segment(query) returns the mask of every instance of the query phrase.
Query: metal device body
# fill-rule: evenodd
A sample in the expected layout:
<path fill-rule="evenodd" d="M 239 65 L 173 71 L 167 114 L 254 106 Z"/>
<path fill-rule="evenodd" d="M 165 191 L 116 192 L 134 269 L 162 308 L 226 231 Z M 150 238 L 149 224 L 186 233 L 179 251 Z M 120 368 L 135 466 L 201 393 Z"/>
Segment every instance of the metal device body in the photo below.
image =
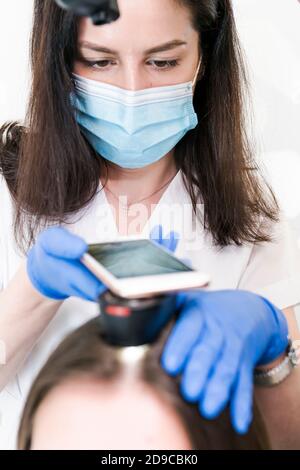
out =
<path fill-rule="evenodd" d="M 161 331 L 168 322 L 176 313 L 176 294 L 157 296 L 152 298 L 142 299 L 126 299 L 118 297 L 110 291 L 106 291 L 100 296 L 99 301 L 101 312 L 99 318 L 105 340 L 111 344 L 125 347 L 149 344 L 155 341 Z"/>

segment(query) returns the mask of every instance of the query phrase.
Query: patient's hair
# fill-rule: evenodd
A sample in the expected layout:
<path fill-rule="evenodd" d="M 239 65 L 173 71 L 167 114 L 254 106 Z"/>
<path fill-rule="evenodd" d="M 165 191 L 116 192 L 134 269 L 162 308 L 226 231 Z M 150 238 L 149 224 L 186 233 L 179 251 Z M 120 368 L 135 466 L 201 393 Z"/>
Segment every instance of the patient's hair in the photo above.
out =
<path fill-rule="evenodd" d="M 57 386 L 71 378 L 83 378 L 100 379 L 107 382 L 111 382 L 117 379 L 122 380 L 122 369 L 127 366 L 119 360 L 118 348 L 107 344 L 103 339 L 101 325 L 98 318 L 90 321 L 69 335 L 52 354 L 34 381 L 27 399 L 21 420 L 18 436 L 18 450 L 29 450 L 31 446 L 35 415 L 39 407 L 49 392 Z M 179 416 L 188 435 L 193 449 L 269 449 L 270 447 L 263 421 L 254 403 L 254 417 L 250 428 L 247 434 L 242 436 L 234 432 L 230 420 L 230 415 L 228 407 L 216 420 L 207 420 L 201 417 L 197 404 L 191 404 L 184 400 L 179 389 L 180 377 L 171 377 L 164 371 L 160 363 L 160 359 L 166 339 L 173 325 L 173 319 L 163 331 L 157 341 L 153 343 L 140 361 L 138 379 L 156 391 L 159 398 L 170 404 Z"/>

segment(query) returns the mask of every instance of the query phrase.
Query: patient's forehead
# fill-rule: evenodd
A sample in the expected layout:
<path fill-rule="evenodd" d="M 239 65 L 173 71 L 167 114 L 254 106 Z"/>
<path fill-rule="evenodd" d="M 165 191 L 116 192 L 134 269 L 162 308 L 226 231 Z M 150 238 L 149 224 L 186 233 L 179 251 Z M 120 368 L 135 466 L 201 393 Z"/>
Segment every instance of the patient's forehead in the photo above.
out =
<path fill-rule="evenodd" d="M 33 449 L 158 449 L 191 449 L 191 443 L 180 419 L 175 410 L 167 403 L 161 400 L 158 394 L 147 385 L 137 381 L 121 385 L 119 382 L 111 383 L 81 377 L 68 380 L 59 385 L 50 392 L 40 406 L 35 416 L 32 445 Z"/>

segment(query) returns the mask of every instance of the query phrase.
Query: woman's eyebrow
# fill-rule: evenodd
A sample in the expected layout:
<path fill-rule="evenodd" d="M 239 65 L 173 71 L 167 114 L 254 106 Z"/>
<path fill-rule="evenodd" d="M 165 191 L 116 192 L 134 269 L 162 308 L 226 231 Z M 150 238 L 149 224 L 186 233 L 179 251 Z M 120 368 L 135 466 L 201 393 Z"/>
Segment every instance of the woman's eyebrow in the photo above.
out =
<path fill-rule="evenodd" d="M 145 54 L 151 54 L 153 53 L 167 51 L 183 45 L 187 45 L 188 44 L 184 41 L 176 39 L 160 45 L 156 46 L 145 51 Z M 94 51 L 108 53 L 117 55 L 119 53 L 118 52 L 112 49 L 93 43 L 87 41 L 83 41 L 79 43 L 80 48 L 89 49 Z"/>

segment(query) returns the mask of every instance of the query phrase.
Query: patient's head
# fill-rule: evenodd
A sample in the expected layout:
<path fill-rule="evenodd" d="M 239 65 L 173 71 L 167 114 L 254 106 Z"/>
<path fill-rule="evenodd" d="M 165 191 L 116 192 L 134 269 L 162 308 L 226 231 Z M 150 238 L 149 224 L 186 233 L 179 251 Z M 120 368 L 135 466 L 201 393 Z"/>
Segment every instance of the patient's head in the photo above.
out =
<path fill-rule="evenodd" d="M 252 427 L 246 436 L 238 436 L 231 427 L 228 409 L 217 420 L 209 421 L 200 416 L 197 405 L 188 403 L 182 398 L 179 389 L 179 378 L 173 378 L 166 374 L 160 364 L 160 358 L 166 338 L 172 326 L 172 321 L 165 329 L 156 343 L 149 346 L 134 348 L 120 348 L 108 345 L 103 339 L 100 322 L 94 319 L 75 331 L 65 339 L 48 360 L 33 384 L 24 409 L 19 432 L 18 445 L 19 449 L 205 449 L 253 449 L 266 448 L 267 444 L 262 423 L 255 411 Z"/>

